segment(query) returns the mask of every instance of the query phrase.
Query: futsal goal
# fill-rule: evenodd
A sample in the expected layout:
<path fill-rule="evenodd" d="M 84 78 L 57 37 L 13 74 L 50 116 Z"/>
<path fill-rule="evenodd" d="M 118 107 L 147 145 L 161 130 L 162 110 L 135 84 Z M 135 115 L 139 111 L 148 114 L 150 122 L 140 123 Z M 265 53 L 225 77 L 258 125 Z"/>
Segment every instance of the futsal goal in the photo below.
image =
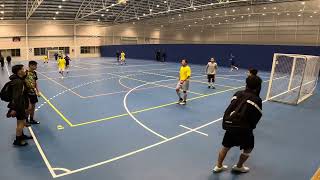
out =
<path fill-rule="evenodd" d="M 283 103 L 296 105 L 310 97 L 314 92 L 316 88 L 318 80 L 319 75 L 320 63 L 320 57 L 316 56 L 303 55 L 295 54 L 280 54 L 276 53 L 274 55 L 271 74 L 269 84 L 267 95 L 267 100 L 272 101 Z"/>
<path fill-rule="evenodd" d="M 59 56 L 63 56 L 64 52 L 63 50 L 48 50 L 48 54 L 46 55 L 48 55 L 48 59 L 51 60 L 55 60 L 55 54 L 58 54 Z"/>

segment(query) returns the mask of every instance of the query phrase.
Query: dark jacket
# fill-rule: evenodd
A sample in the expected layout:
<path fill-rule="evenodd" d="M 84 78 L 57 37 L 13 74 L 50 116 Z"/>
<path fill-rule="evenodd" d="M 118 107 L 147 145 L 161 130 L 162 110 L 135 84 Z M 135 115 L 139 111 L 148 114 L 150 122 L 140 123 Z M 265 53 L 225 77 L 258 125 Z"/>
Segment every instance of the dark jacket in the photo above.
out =
<path fill-rule="evenodd" d="M 0 62 L 2 66 L 4 63 L 4 58 L 1 54 L 0 58 Z"/>
<path fill-rule="evenodd" d="M 28 107 L 28 98 L 25 87 L 24 80 L 18 76 L 14 74 L 9 77 L 10 81 L 11 80 L 12 93 L 12 97 L 13 101 L 8 104 L 8 108 L 9 108 L 18 112 L 24 112 Z"/>
<path fill-rule="evenodd" d="M 8 63 L 10 63 L 12 59 L 11 56 L 7 56 L 7 58 L 6 59 Z"/>
<path fill-rule="evenodd" d="M 244 94 L 242 93 L 247 93 L 251 95 L 249 99 L 248 99 L 250 103 L 249 102 L 249 106 L 247 106 L 246 115 L 246 122 L 249 123 L 250 130 L 251 130 L 255 129 L 257 124 L 261 118 L 262 116 L 262 99 L 257 95 L 255 91 L 248 89 L 245 90 L 236 92 L 234 95 L 233 99 L 235 99 L 240 96 Z"/>

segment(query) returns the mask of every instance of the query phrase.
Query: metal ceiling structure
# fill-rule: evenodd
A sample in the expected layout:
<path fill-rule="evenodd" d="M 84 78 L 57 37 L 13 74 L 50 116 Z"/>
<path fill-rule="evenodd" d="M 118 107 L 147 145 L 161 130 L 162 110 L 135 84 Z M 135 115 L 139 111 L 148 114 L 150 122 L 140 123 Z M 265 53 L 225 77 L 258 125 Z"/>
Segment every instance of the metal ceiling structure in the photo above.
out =
<path fill-rule="evenodd" d="M 128 0 L 124 3 L 120 2 L 124 0 L 0 0 L 0 16 L 1 20 L 66 20 L 78 22 L 87 22 L 93 21 L 108 24 L 117 24 L 122 23 L 156 19 L 163 17 L 172 17 L 191 14 L 200 15 L 207 11 L 211 13 L 215 10 L 220 11 L 218 10 L 229 8 L 238 8 L 250 6 L 252 7 L 261 5 L 280 4 L 285 2 L 289 4 L 292 2 L 298 2 L 304 5 L 304 1 L 290 0 L 209 0 Z M 288 4 L 288 7 L 284 7 L 285 11 L 291 8 Z M 227 16 L 223 13 L 218 16 Z M 168 22 L 174 19 L 168 18 Z M 274 10 L 274 12 L 279 12 L 279 10 Z M 249 11 L 253 13 L 257 12 Z"/>

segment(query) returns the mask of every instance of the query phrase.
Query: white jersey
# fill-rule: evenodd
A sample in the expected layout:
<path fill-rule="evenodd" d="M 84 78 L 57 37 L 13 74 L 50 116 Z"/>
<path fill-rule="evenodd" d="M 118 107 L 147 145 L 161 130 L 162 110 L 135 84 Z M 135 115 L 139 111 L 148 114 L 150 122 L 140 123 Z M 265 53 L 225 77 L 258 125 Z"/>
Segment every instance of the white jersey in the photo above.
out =
<path fill-rule="evenodd" d="M 206 72 L 209 76 L 210 75 L 216 74 L 217 68 L 218 68 L 217 63 L 213 62 L 215 63 L 209 62 L 208 63 L 206 67 Z"/>

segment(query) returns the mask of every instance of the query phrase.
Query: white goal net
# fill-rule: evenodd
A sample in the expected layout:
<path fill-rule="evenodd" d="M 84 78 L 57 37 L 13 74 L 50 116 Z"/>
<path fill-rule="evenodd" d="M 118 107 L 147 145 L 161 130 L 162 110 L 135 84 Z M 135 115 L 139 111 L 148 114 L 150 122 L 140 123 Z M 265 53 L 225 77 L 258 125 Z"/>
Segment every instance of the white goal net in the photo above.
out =
<path fill-rule="evenodd" d="M 48 50 L 48 59 L 51 60 L 55 60 L 55 54 L 58 54 L 60 56 L 64 56 L 64 51 L 62 50 Z"/>
<path fill-rule="evenodd" d="M 317 56 L 302 55 L 294 54 L 274 54 L 272 69 L 267 96 L 267 100 L 273 101 L 290 104 L 298 104 L 312 95 L 317 85 L 320 66 L 320 58 Z"/>

